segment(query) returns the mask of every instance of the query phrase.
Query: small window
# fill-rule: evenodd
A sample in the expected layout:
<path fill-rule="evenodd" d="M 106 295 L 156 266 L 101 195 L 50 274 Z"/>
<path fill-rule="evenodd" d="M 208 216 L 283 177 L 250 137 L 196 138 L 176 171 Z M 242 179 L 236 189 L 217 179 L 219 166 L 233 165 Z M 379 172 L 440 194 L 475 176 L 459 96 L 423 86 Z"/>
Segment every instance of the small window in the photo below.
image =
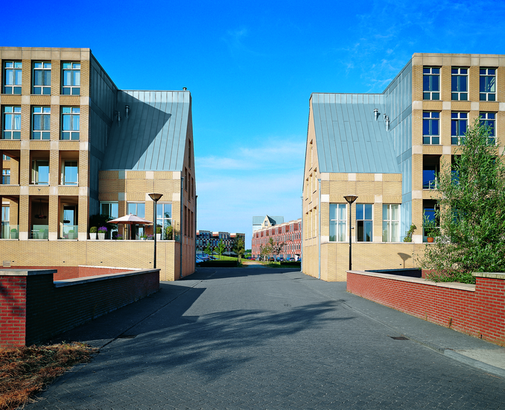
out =
<path fill-rule="evenodd" d="M 480 68 L 480 101 L 496 101 L 496 69 L 492 68 Z"/>
<path fill-rule="evenodd" d="M 109 220 L 118 218 L 118 202 L 100 202 L 100 214 L 106 216 Z"/>
<path fill-rule="evenodd" d="M 3 169 L 2 174 L 2 184 L 9 185 L 10 183 L 10 169 Z"/>
<path fill-rule="evenodd" d="M 32 133 L 31 138 L 37 140 L 50 140 L 50 107 L 32 107 Z"/>
<path fill-rule="evenodd" d="M 3 65 L 4 73 L 3 84 L 3 88 L 2 92 L 5 94 L 16 94 L 20 95 L 22 92 L 22 62 L 18 61 L 5 61 Z"/>
<path fill-rule="evenodd" d="M 33 62 L 33 69 L 32 82 L 33 80 L 32 93 L 34 94 L 51 95 L 51 62 Z"/>
<path fill-rule="evenodd" d="M 333 242 L 342 242 L 346 241 L 346 222 L 347 218 L 346 213 L 346 204 L 330 204 L 330 235 L 329 240 Z"/>
<path fill-rule="evenodd" d="M 49 185 L 49 160 L 32 160 L 32 184 L 39 185 Z"/>
<path fill-rule="evenodd" d="M 432 144 L 436 145 L 440 144 L 439 129 L 439 122 L 440 112 L 423 112 L 423 144 Z"/>
<path fill-rule="evenodd" d="M 19 140 L 21 132 L 21 107 L 9 106 L 3 106 L 3 120 L 2 139 L 10 139 Z"/>
<path fill-rule="evenodd" d="M 373 204 L 356 204 L 356 214 L 357 236 L 357 241 L 362 242 L 373 242 Z"/>
<path fill-rule="evenodd" d="M 62 65 L 62 95 L 80 95 L 80 72 L 81 64 L 77 62 L 63 62 Z"/>
<path fill-rule="evenodd" d="M 468 113 L 458 112 L 451 112 L 451 145 L 461 145 L 464 141 L 464 136 L 466 132 L 468 123 Z"/>
<path fill-rule="evenodd" d="M 172 205 L 169 203 L 157 203 L 157 219 L 156 226 L 161 228 L 162 240 L 170 240 L 174 239 L 173 232 L 169 227 L 173 226 L 172 225 Z"/>
<path fill-rule="evenodd" d="M 62 121 L 61 140 L 79 140 L 80 128 L 80 107 L 62 107 Z"/>
<path fill-rule="evenodd" d="M 436 67 L 423 67 L 423 100 L 440 100 L 440 68 Z"/>
<path fill-rule="evenodd" d="M 74 160 L 74 161 L 65 160 L 62 164 L 62 174 L 61 179 L 62 185 L 69 185 L 78 186 L 78 162 Z"/>
<path fill-rule="evenodd" d="M 382 242 L 399 242 L 400 240 L 399 234 L 400 220 L 400 204 L 383 204 L 383 225 Z"/>
<path fill-rule="evenodd" d="M 480 124 L 483 126 L 487 127 L 489 140 L 488 141 L 490 145 L 495 145 L 496 143 L 496 133 L 495 129 L 496 113 L 486 112 L 481 112 L 480 115 Z"/>
<path fill-rule="evenodd" d="M 468 68 L 452 68 L 451 75 L 451 100 L 459 100 L 464 101 L 468 100 Z"/>

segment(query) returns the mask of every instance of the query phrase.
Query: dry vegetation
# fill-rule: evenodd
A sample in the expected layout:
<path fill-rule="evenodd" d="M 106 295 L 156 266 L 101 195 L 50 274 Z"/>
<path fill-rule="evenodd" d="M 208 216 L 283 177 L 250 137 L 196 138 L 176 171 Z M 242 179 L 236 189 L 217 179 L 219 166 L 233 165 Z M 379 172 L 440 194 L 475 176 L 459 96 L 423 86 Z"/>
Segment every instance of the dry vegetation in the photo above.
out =
<path fill-rule="evenodd" d="M 99 350 L 80 343 L 73 343 L 69 344 L 60 344 L 48 346 L 36 346 L 7 349 L 0 349 L 0 410 L 9 409 L 15 409 L 26 402 L 53 380 L 78 363 L 88 362 L 92 356 Z"/>

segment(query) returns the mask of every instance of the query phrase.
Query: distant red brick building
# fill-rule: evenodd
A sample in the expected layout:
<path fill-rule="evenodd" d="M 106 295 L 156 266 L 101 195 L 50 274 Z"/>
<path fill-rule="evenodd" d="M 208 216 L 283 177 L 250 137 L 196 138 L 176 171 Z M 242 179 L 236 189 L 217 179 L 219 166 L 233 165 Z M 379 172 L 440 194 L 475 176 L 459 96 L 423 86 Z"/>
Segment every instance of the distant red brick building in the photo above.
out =
<path fill-rule="evenodd" d="M 297 260 L 301 255 L 301 234 L 302 230 L 301 223 L 301 219 L 288 222 L 273 226 L 265 227 L 254 231 L 252 238 L 252 258 L 258 258 L 261 254 L 261 249 L 268 245 L 271 239 L 273 239 L 274 243 L 284 243 L 281 253 L 277 256 L 283 257 L 285 259 L 293 258 Z"/>

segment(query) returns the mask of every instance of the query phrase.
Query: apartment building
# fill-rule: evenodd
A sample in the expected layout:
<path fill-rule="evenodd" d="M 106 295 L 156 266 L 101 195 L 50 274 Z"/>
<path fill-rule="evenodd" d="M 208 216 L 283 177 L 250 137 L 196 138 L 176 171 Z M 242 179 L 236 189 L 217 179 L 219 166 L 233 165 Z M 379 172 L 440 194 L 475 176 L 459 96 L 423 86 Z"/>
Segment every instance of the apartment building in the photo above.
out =
<path fill-rule="evenodd" d="M 258 229 L 253 232 L 251 254 L 253 259 L 260 258 L 262 249 L 268 246 L 271 238 L 275 244 L 283 243 L 280 254 L 277 256 L 287 260 L 292 258 L 296 260 L 300 259 L 302 248 L 301 249 L 302 235 L 302 219 L 278 224 L 274 226 L 268 226 Z"/>
<path fill-rule="evenodd" d="M 216 231 L 198 230 L 196 234 L 196 248 L 198 252 L 204 252 L 208 248 L 215 250 L 221 241 L 225 247 L 225 253 L 233 252 L 233 249 L 240 239 L 245 242 L 245 233 L 232 233 L 221 231 Z"/>
<path fill-rule="evenodd" d="M 491 141 L 503 147 L 505 127 L 505 56 L 474 54 L 428 54 L 416 53 L 381 94 L 357 94 L 313 93 L 310 99 L 304 175 L 303 202 L 303 219 L 304 233 L 302 270 L 307 274 L 326 280 L 345 280 L 349 262 L 349 235 L 352 242 L 352 269 L 392 269 L 416 266 L 415 255 L 422 252 L 427 238 L 423 229 L 423 217 L 434 218 L 437 197 L 435 176 L 443 163 L 450 164 L 464 138 L 465 129 L 478 118 L 491 129 Z M 412 224 L 417 228 L 412 231 L 411 242 L 403 242 Z M 345 195 L 353 195 L 357 198 L 351 206 L 345 199 Z M 352 213 L 351 230 L 348 224 Z"/>
<path fill-rule="evenodd" d="M 189 91 L 120 91 L 89 49 L 0 47 L 1 86 L 0 103 L 0 151 L 2 222 L 0 259 L 8 266 L 58 266 L 62 264 L 90 264 L 144 268 L 152 266 L 152 243 L 147 245 L 128 241 L 89 241 L 90 217 L 100 214 L 113 218 L 131 213 L 153 222 L 154 204 L 148 194 L 155 192 L 163 195 L 157 204 L 157 224 L 165 233 L 170 225 L 174 233 L 169 240 L 166 234 L 160 244 L 158 267 L 162 267 L 162 279 L 172 280 L 194 272 L 196 192 L 193 146 L 191 96 Z M 152 224 L 139 228 L 143 234 L 154 234 Z M 124 237 L 124 225 L 118 225 L 118 234 Z"/>

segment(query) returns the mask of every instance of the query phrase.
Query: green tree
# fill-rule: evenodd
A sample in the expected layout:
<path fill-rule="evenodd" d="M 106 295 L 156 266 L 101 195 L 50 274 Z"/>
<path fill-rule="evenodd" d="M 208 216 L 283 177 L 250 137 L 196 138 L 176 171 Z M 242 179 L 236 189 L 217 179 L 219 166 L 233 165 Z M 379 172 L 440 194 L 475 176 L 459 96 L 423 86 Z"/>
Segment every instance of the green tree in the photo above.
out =
<path fill-rule="evenodd" d="M 221 260 L 222 257 L 222 254 L 226 248 L 226 246 L 221 238 L 217 246 L 217 251 Z"/>
<path fill-rule="evenodd" d="M 237 255 L 238 257 L 238 263 L 241 263 L 241 259 L 245 252 L 245 248 L 244 241 L 243 239 L 240 239 L 236 241 L 234 245 L 233 250 Z"/>
<path fill-rule="evenodd" d="M 212 256 L 213 248 L 209 242 L 204 250 L 209 256 Z"/>
<path fill-rule="evenodd" d="M 269 245 L 268 244 L 264 246 L 262 245 L 260 245 L 260 258 L 263 260 L 267 259 L 269 254 L 271 253 L 271 249 Z"/>
<path fill-rule="evenodd" d="M 272 239 L 274 238 L 270 238 L 269 243 L 269 244 L 271 250 L 271 254 L 278 257 L 278 256 L 282 251 L 283 245 L 284 247 L 284 242 L 277 242 L 277 243 Z"/>
<path fill-rule="evenodd" d="M 438 191 L 435 221 L 440 221 L 440 229 L 433 229 L 433 221 L 426 224 L 434 233 L 436 243 L 426 246 L 424 255 L 421 259 L 421 267 L 434 271 L 429 276 L 435 280 L 475 283 L 472 272 L 505 272 L 505 169 L 503 153 L 500 155 L 498 146 L 490 135 L 490 130 L 476 120 L 472 127 L 468 128 L 463 144 L 458 150 L 453 164 L 442 164 L 442 169 L 438 176 Z"/>

